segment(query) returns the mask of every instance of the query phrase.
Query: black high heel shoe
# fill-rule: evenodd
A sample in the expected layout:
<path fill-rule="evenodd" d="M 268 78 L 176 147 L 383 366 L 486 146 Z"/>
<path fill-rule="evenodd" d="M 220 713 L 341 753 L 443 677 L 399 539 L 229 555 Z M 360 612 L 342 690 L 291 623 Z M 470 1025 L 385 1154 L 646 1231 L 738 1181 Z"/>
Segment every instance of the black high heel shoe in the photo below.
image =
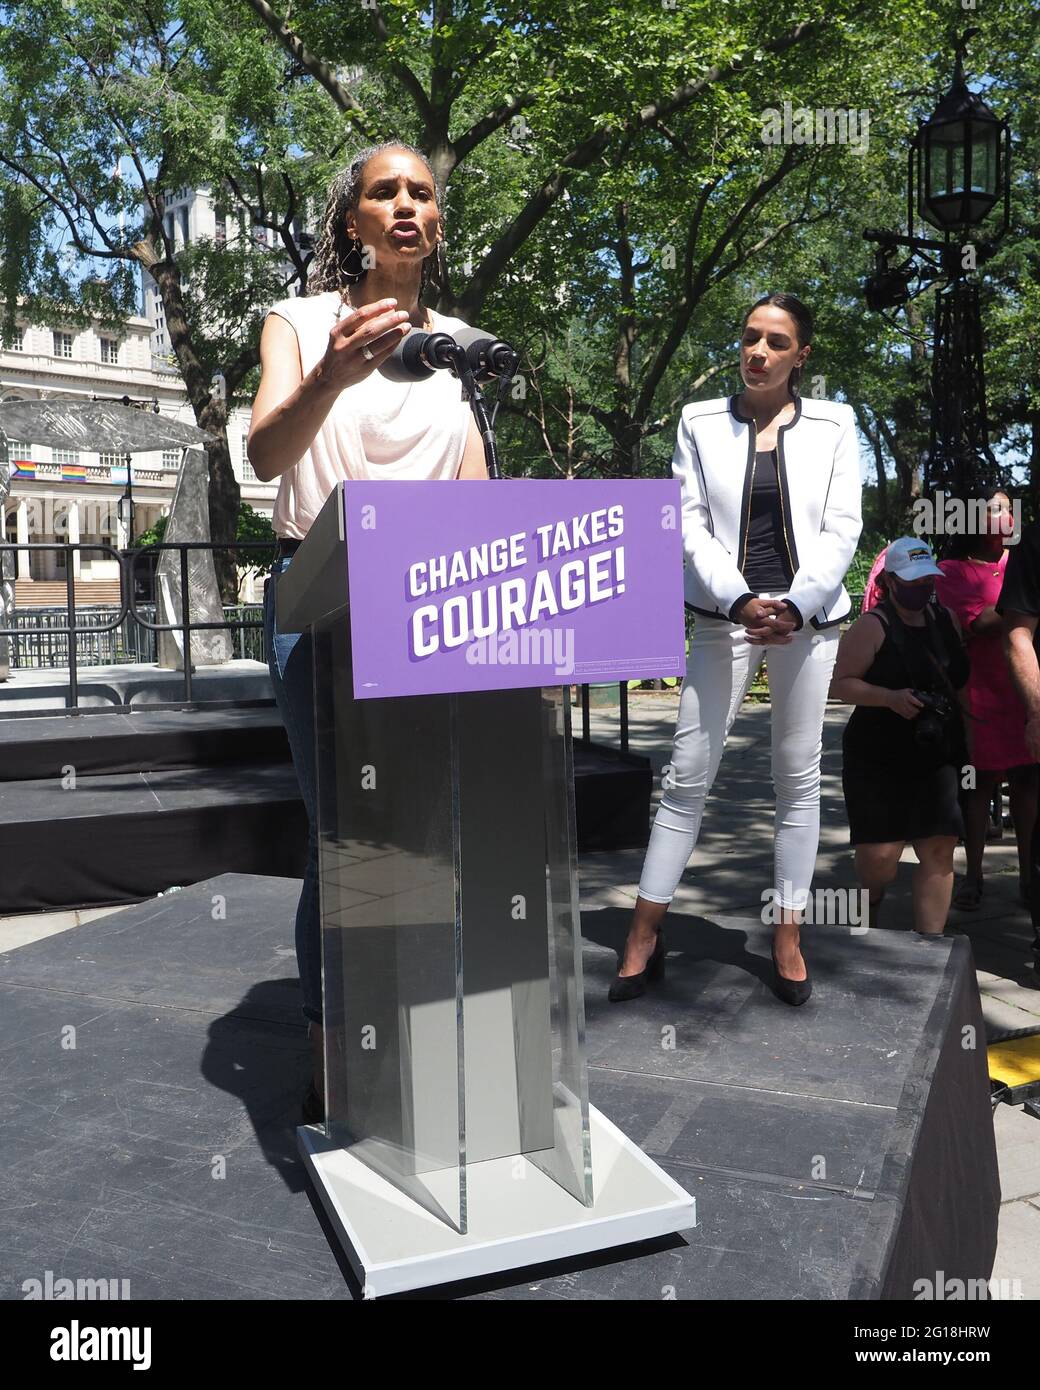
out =
<path fill-rule="evenodd" d="M 792 1006 L 798 1006 L 805 1003 L 811 995 L 812 989 L 812 983 L 808 968 L 805 981 L 795 981 L 783 976 L 780 971 L 777 961 L 774 942 L 771 952 L 774 971 L 774 990 L 780 999 Z"/>
<path fill-rule="evenodd" d="M 665 955 L 663 931 L 659 930 L 654 949 L 643 970 L 636 975 L 624 976 L 617 974 L 609 989 L 608 998 L 611 1002 L 623 1002 L 640 996 L 644 993 L 647 984 L 663 980 L 665 969 Z M 618 958 L 618 973 L 623 965 L 624 952 Z"/>

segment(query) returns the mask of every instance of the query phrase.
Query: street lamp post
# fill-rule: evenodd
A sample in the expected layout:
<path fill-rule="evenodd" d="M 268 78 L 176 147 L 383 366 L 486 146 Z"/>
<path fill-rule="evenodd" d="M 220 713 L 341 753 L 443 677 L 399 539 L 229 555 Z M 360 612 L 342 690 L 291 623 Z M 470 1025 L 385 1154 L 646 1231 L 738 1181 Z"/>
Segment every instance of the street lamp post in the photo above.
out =
<path fill-rule="evenodd" d="M 925 494 L 939 489 L 963 499 L 985 495 L 998 481 L 999 468 L 989 446 L 983 362 L 983 342 L 978 285 L 967 276 L 992 257 L 1010 222 L 1010 137 L 1007 120 L 1000 120 L 981 98 L 968 90 L 962 69 L 965 44 L 978 30 L 968 30 L 957 48 L 953 84 L 932 115 L 918 129 L 908 151 L 906 236 L 869 228 L 863 238 L 877 244 L 874 272 L 865 283 L 866 304 L 873 309 L 898 308 L 933 283 L 937 287 L 931 387 L 930 442 L 922 485 Z M 1000 225 L 988 241 L 966 242 L 962 233 L 979 225 L 1001 201 L 1004 209 Z M 917 216 L 944 235 L 942 241 L 914 236 L 915 204 Z M 899 247 L 910 252 L 901 263 L 895 263 Z"/>
<path fill-rule="evenodd" d="M 134 513 L 135 509 L 132 491 L 132 455 L 128 452 L 125 456 L 126 470 L 126 484 L 125 491 L 119 500 L 117 507 L 118 515 L 127 535 L 126 550 L 132 550 L 134 543 Z"/>

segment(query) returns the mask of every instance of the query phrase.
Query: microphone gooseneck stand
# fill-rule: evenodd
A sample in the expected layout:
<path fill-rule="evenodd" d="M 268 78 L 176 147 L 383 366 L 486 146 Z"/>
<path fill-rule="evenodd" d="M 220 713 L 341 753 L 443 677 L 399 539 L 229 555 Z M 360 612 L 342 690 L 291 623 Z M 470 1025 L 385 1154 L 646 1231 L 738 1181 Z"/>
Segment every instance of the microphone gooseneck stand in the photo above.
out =
<path fill-rule="evenodd" d="M 445 332 L 424 333 L 414 329 L 399 342 L 390 356 L 379 367 L 380 373 L 393 381 L 412 382 L 433 376 L 437 370 L 449 369 L 459 379 L 479 429 L 489 478 L 501 478 L 495 430 L 498 411 L 516 374 L 520 359 L 519 354 L 506 343 L 478 330 L 464 329 L 461 342 Z M 477 382 L 498 377 L 497 397 L 490 412 Z"/>
<path fill-rule="evenodd" d="M 461 382 L 465 396 L 469 403 L 481 435 L 489 479 L 497 479 L 501 477 L 494 424 L 501 404 L 515 375 L 520 356 L 513 351 L 506 363 L 506 369 L 499 375 L 497 398 L 490 414 L 465 347 L 454 343 L 446 352 L 454 372 Z"/>

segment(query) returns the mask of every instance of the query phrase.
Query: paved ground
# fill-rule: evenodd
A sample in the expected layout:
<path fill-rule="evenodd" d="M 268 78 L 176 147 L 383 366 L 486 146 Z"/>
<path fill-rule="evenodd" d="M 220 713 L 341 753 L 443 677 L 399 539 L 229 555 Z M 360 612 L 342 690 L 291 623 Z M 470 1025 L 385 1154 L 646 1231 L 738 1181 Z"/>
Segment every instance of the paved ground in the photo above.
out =
<path fill-rule="evenodd" d="M 700 840 L 674 902 L 679 910 L 712 918 L 723 915 L 745 916 L 761 911 L 762 891 L 772 885 L 773 793 L 769 775 L 770 706 L 747 702 L 735 723 L 704 818 Z M 984 860 L 985 890 L 979 911 L 952 913 L 947 932 L 969 935 L 976 959 L 985 1020 L 991 1036 L 1013 1029 L 1040 1027 L 1040 989 L 1032 980 L 1031 928 L 1027 911 L 1018 901 L 1018 863 L 1013 829 L 1005 829 L 1002 840 L 989 843 Z M 1040 1300 L 1040 1123 L 1018 1107 L 1000 1105 L 994 1113 L 1003 1198 L 999 1246 L 993 1277 L 1021 1281 L 1021 1297 Z M 831 704 L 825 719 L 820 851 L 814 889 L 856 885 L 841 787 L 841 735 L 850 707 Z M 661 769 L 669 754 L 679 697 L 675 693 L 640 693 L 630 698 L 630 750 L 650 757 L 655 773 L 655 801 L 659 794 Z M 643 854 L 642 850 L 581 857 L 581 906 L 634 904 Z M 881 926 L 908 930 L 911 924 L 910 882 L 916 859 L 907 849 L 896 882 L 887 893 Z M 617 707 L 592 709 L 590 729 L 595 740 L 618 745 L 619 725 Z M 958 847 L 954 860 L 957 874 L 964 873 L 964 850 Z M 802 937 L 811 964 L 813 927 Z"/>
<path fill-rule="evenodd" d="M 680 910 L 710 918 L 758 914 L 763 891 L 772 884 L 772 792 L 769 776 L 769 706 L 747 703 L 736 723 L 704 821 L 701 840 L 675 900 Z M 994 1033 L 1040 1025 L 1040 989 L 1030 982 L 1030 929 L 1027 911 L 1017 902 L 1017 859 L 1012 831 L 1006 830 L 1002 841 L 989 844 L 985 861 L 986 887 L 982 909 L 973 913 L 954 913 L 948 931 L 968 934 L 974 950 L 987 1025 Z M 1040 1124 L 1021 1109 L 1000 1105 L 994 1114 L 1004 1203 L 994 1278 L 1019 1281 L 1019 1294 L 1026 1299 L 1040 1299 Z M 821 845 L 815 888 L 856 886 L 840 784 L 840 739 L 848 708 L 835 705 L 828 708 L 824 737 L 824 777 Z M 583 909 L 633 904 L 643 853 L 636 851 L 582 856 L 581 891 Z M 639 694 L 630 701 L 631 748 L 649 757 L 654 765 L 656 798 L 662 765 L 668 758 L 677 705 L 675 694 Z M 0 920 L 0 952 L 79 925 L 106 910 Z M 915 858 L 908 850 L 896 884 L 889 891 L 883 925 L 905 930 L 910 924 L 909 886 Z M 592 709 L 592 733 L 599 742 L 618 743 L 617 708 Z M 812 931 L 835 928 L 808 928 L 804 936 L 808 959 L 812 961 Z M 958 849 L 955 864 L 963 870 L 963 852 Z"/>

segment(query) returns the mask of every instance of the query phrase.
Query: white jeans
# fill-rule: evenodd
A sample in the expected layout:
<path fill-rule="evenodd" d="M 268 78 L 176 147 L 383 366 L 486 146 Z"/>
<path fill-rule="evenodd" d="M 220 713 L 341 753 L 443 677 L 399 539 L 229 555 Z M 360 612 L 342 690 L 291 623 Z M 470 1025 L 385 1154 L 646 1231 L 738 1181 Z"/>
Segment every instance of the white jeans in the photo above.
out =
<path fill-rule="evenodd" d="M 687 674 L 682 686 L 678 720 L 669 767 L 665 771 L 662 799 L 653 826 L 638 891 L 642 898 L 659 903 L 670 903 L 698 839 L 706 797 L 714 781 L 728 734 L 753 678 L 765 656 L 769 676 L 772 740 L 772 777 L 776 798 L 774 853 L 775 904 L 785 908 L 804 908 L 814 872 L 819 838 L 820 760 L 824 711 L 839 639 L 837 625 L 818 632 L 807 621 L 788 644 L 765 647 L 746 642 L 744 626 L 698 617 L 690 645 Z"/>

